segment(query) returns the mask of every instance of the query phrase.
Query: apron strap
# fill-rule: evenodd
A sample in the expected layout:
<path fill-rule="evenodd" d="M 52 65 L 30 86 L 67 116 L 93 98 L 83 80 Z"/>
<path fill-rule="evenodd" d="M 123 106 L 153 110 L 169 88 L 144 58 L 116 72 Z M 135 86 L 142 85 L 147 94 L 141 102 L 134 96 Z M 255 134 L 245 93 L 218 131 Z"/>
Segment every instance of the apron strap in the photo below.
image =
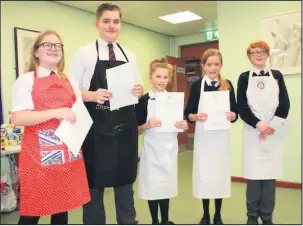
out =
<path fill-rule="evenodd" d="M 129 61 L 126 55 L 121 46 L 117 43 L 117 45 L 123 54 L 127 61 L 128 63 Z"/>
<path fill-rule="evenodd" d="M 96 44 L 97 56 L 97 62 L 99 59 L 99 51 L 98 44 L 98 40 L 96 40 Z"/>

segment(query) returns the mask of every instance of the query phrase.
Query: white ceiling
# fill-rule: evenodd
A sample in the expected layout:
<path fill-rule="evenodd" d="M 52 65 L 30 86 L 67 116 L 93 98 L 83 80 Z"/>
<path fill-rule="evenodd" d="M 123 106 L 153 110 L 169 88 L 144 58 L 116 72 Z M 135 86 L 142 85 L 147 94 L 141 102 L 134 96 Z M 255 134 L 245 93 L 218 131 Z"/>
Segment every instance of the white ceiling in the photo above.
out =
<path fill-rule="evenodd" d="M 211 30 L 217 29 L 217 6 L 216 1 L 108 1 L 118 5 L 122 11 L 122 21 L 131 24 L 154 31 L 167 35 L 176 36 L 191 34 Z M 171 24 L 158 18 L 160 16 L 187 10 L 191 11 L 204 19 L 180 24 Z M 101 4 L 106 2 L 104 1 L 57 1 L 57 2 L 90 12 L 95 13 L 97 8 Z"/>

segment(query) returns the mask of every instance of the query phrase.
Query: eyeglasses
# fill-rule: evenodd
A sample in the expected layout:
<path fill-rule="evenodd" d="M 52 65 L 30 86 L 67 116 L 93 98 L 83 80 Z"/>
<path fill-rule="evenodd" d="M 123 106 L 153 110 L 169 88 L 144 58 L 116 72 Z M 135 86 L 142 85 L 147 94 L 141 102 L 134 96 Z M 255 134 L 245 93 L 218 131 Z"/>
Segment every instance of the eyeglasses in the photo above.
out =
<path fill-rule="evenodd" d="M 261 55 L 266 55 L 267 53 L 268 52 L 264 50 L 262 51 L 253 51 L 249 53 L 254 56 Z"/>
<path fill-rule="evenodd" d="M 43 42 L 45 43 L 41 43 L 37 48 L 41 47 L 39 46 L 44 46 L 42 47 L 46 50 L 51 50 L 53 46 L 54 46 L 57 51 L 59 51 L 63 50 L 63 44 L 59 43 L 57 43 Z"/>

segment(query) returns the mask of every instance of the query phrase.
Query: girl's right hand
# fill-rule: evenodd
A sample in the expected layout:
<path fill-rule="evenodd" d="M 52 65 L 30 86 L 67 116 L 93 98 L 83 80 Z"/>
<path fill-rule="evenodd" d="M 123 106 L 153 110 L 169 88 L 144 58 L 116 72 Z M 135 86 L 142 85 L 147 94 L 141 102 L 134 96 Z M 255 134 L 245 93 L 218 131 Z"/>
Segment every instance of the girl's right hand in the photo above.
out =
<path fill-rule="evenodd" d="M 156 127 L 160 127 L 161 125 L 161 121 L 156 119 L 149 119 L 146 123 L 147 129 L 148 129 Z"/>
<path fill-rule="evenodd" d="M 197 113 L 195 117 L 196 119 L 196 121 L 205 122 L 207 120 L 208 116 L 208 115 L 202 112 L 198 113 Z"/>
<path fill-rule="evenodd" d="M 257 128 L 260 132 L 260 133 L 264 133 L 268 135 L 270 135 L 274 134 L 275 130 L 274 128 L 273 128 L 267 123 L 263 121 L 259 121 L 256 126 Z"/>
<path fill-rule="evenodd" d="M 76 116 L 74 112 L 69 108 L 61 108 L 54 110 L 56 111 L 55 114 L 55 118 L 63 120 L 65 120 L 71 123 L 75 123 L 76 121 Z"/>

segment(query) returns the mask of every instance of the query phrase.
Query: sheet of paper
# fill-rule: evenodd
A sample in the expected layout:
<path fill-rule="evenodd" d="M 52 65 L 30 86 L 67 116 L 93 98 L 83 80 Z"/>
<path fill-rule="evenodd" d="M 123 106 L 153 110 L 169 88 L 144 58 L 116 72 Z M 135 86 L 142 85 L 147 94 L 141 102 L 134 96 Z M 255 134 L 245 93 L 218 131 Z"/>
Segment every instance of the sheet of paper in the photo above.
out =
<path fill-rule="evenodd" d="M 88 111 L 83 102 L 82 99 L 78 99 L 72 107 L 72 111 L 76 114 L 76 123 L 72 124 L 65 120 L 62 120 L 61 123 L 55 132 L 55 135 L 61 139 L 67 146 L 74 155 L 77 156 L 80 151 L 81 147 L 86 136 L 93 122 Z"/>
<path fill-rule="evenodd" d="M 182 129 L 178 129 L 174 126 L 177 121 L 181 121 L 183 120 L 184 98 L 184 93 L 182 92 L 164 92 L 162 93 L 156 93 L 155 100 L 156 98 L 155 111 L 155 117 L 161 121 L 161 127 L 156 127 L 156 131 L 159 132 L 183 132 L 183 130 Z"/>
<path fill-rule="evenodd" d="M 226 118 L 226 112 L 230 112 L 230 106 L 229 91 L 214 91 L 212 92 L 203 92 L 203 93 L 200 98 L 202 98 L 202 109 L 199 109 L 199 112 L 203 112 L 207 114 L 208 114 L 208 118 L 204 123 L 204 129 L 207 130 L 225 130 L 230 128 L 230 123 Z"/>
<path fill-rule="evenodd" d="M 204 124 L 204 129 L 207 130 L 221 130 L 230 129 L 230 123 L 226 118 L 226 111 L 210 111 L 207 113 L 208 115 L 207 121 Z"/>
<path fill-rule="evenodd" d="M 289 121 L 285 119 L 278 117 L 275 116 L 272 120 L 270 124 L 275 130 L 275 132 L 274 134 L 269 136 L 263 141 L 261 141 L 261 145 L 263 150 L 265 151 L 276 150 L 282 150 L 287 138 L 293 127 L 293 124 Z"/>
<path fill-rule="evenodd" d="M 142 84 L 142 81 L 140 73 L 139 68 L 136 62 L 129 62 L 113 68 L 111 68 L 106 70 L 108 90 L 113 93 L 113 97 L 109 100 L 110 104 L 110 110 L 112 111 L 120 108 L 138 103 L 138 98 L 132 94 L 132 89 L 135 84 Z"/>

